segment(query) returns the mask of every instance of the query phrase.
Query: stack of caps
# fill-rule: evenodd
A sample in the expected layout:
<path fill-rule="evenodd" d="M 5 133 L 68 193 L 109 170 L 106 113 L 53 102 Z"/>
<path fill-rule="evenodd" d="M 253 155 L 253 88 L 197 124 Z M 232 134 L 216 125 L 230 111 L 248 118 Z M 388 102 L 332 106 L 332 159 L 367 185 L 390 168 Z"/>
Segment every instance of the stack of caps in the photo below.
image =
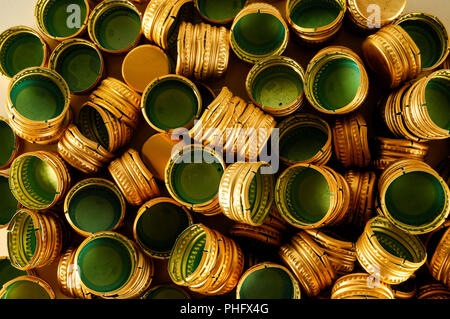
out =
<path fill-rule="evenodd" d="M 158 197 L 146 202 L 138 211 L 134 222 L 133 233 L 135 239 L 137 243 L 148 256 L 160 259 L 168 259 L 171 251 L 178 236 L 188 227 L 193 224 L 193 221 L 190 212 L 183 206 L 171 198 L 165 197 Z"/>
<path fill-rule="evenodd" d="M 65 19 L 64 13 L 72 13 L 74 10 L 69 10 L 68 3 L 64 1 L 44 0 L 37 0 L 35 7 L 35 13 L 36 24 L 41 32 L 47 37 L 57 41 L 63 41 L 75 37 L 82 36 L 86 29 L 87 23 L 90 13 L 90 5 L 88 0 L 73 0 L 71 4 L 76 5 L 78 14 L 77 19 L 69 18 Z"/>
<path fill-rule="evenodd" d="M 217 78 L 223 76 L 228 67 L 229 57 L 229 31 L 224 27 L 217 27 L 202 23 L 194 25 L 188 22 L 182 22 L 180 26 L 177 41 L 177 54 L 176 73 L 188 77 L 193 77 L 197 80 L 203 80 L 213 77 Z"/>
<path fill-rule="evenodd" d="M 102 231 L 114 230 L 120 226 L 125 216 L 126 208 L 125 200 L 117 187 L 111 181 L 101 178 L 87 178 L 74 185 L 67 195 L 64 202 L 64 211 L 66 219 L 72 228 L 81 236 L 88 237 L 92 234 Z"/>
<path fill-rule="evenodd" d="M 7 237 L 8 255 L 11 261 L 11 265 L 21 270 L 26 270 L 36 268 L 40 268 L 52 264 L 59 256 L 62 246 L 63 236 L 62 223 L 55 213 L 49 212 L 43 214 L 26 209 L 20 209 L 14 216 L 7 229 Z"/>
<path fill-rule="evenodd" d="M 332 299 L 395 299 L 394 293 L 389 284 L 382 282 L 374 282 L 375 277 L 365 273 L 354 273 L 343 276 L 336 281 L 332 289 L 331 296 Z"/>
<path fill-rule="evenodd" d="M 276 206 L 274 205 L 271 212 L 267 217 L 262 225 L 258 226 L 251 226 L 247 224 L 241 223 L 236 223 L 232 225 L 230 230 L 230 234 L 235 237 L 241 237 L 245 238 L 269 245 L 277 246 L 281 245 L 284 233 L 288 230 L 288 226 L 286 223 L 276 210 Z"/>
<path fill-rule="evenodd" d="M 370 163 L 370 159 L 371 159 L 369 147 L 366 122 L 361 113 L 356 113 L 343 118 L 337 118 L 333 127 L 333 137 L 335 153 L 337 158 L 342 164 L 345 167 L 357 166 L 360 167 L 367 167 Z"/>
<path fill-rule="evenodd" d="M 7 120 L 0 116 L 0 139 L 2 143 L 0 147 L 0 170 L 4 170 L 8 169 L 13 161 L 18 155 L 20 152 L 22 147 L 22 143 L 18 136 L 14 132 L 12 128 L 9 124 Z"/>
<path fill-rule="evenodd" d="M 216 231 L 208 228 L 201 224 L 194 224 L 186 229 L 178 238 L 172 250 L 169 260 L 168 270 L 170 277 L 175 284 L 188 287 L 192 291 L 206 295 L 220 295 L 228 293 L 235 288 L 242 273 L 244 264 L 244 258 L 241 249 L 235 242 Z"/>
<path fill-rule="evenodd" d="M 287 165 L 292 165 L 298 163 L 309 163 L 319 165 L 326 165 L 330 159 L 332 154 L 332 132 L 328 123 L 318 116 L 311 114 L 298 114 L 289 117 L 284 120 L 278 125 L 279 133 L 280 160 Z"/>
<path fill-rule="evenodd" d="M 339 224 L 346 221 L 350 202 L 350 189 L 344 177 L 330 168 L 325 166 L 319 166 L 308 164 L 296 164 L 286 169 L 278 178 L 275 189 L 275 199 L 278 210 L 283 218 L 290 224 L 298 228 L 306 229 L 317 228 Z"/>
<path fill-rule="evenodd" d="M 349 207 L 349 211 L 347 214 L 349 223 L 355 225 L 360 226 L 365 225 L 368 219 L 370 218 L 374 211 L 376 182 L 376 176 L 374 172 L 349 170 L 344 175 L 345 178 L 350 188 L 350 196 L 351 198 Z"/>
<path fill-rule="evenodd" d="M 308 65 L 305 77 L 305 94 L 308 101 L 314 108 L 320 112 L 328 114 L 347 114 L 357 109 L 365 100 L 367 96 L 369 88 L 369 79 L 362 60 L 354 51 L 342 46 L 329 46 L 319 51 L 312 59 Z M 345 81 L 341 80 L 345 77 Z"/>
<path fill-rule="evenodd" d="M 74 265 L 79 274 L 82 288 L 89 293 L 108 299 L 129 299 L 139 297 L 147 290 L 151 283 L 154 275 L 154 265 L 152 259 L 148 258 L 137 246 L 134 242 L 119 233 L 109 232 L 99 232 L 86 239 L 81 243 L 76 252 Z"/>
<path fill-rule="evenodd" d="M 230 34 L 230 44 L 232 49 L 239 58 L 250 63 L 254 63 L 263 58 L 270 56 L 281 55 L 287 47 L 289 36 L 289 29 L 279 11 L 271 5 L 266 3 L 256 2 L 247 5 L 237 14 L 232 24 Z"/>
<path fill-rule="evenodd" d="M 288 266 L 295 275 L 308 296 L 315 296 L 319 294 L 319 292 L 332 285 L 332 284 L 336 278 L 336 272 L 328 256 L 325 252 L 309 235 L 304 232 L 300 232 L 292 237 L 290 242 L 280 247 L 279 254 L 284 263 Z"/>
<path fill-rule="evenodd" d="M 439 174 L 428 165 L 421 161 L 405 159 L 392 164 L 384 170 L 378 181 L 378 211 L 382 215 L 394 225 L 406 232 L 413 234 L 422 234 L 430 232 L 436 229 L 444 223 L 450 212 L 450 192 L 449 187 L 439 175 Z"/>
<path fill-rule="evenodd" d="M 446 28 L 439 19 L 431 15 L 420 13 L 412 13 L 403 16 L 399 19 L 394 24 L 386 26 L 375 34 L 369 36 L 364 42 L 362 48 L 364 56 L 370 68 L 381 77 L 380 78 L 385 85 L 392 88 L 396 87 L 406 80 L 414 79 L 423 71 L 427 71 L 432 70 L 439 66 L 445 59 L 448 53 L 448 36 Z"/>
<path fill-rule="evenodd" d="M 309 44 L 320 44 L 325 42 L 335 35 L 342 26 L 347 6 L 346 1 L 344 0 L 288 0 L 286 3 L 286 14 L 288 22 L 290 26 L 301 40 Z"/>
<path fill-rule="evenodd" d="M 362 31 L 371 31 L 376 30 L 389 24 L 396 20 L 402 13 L 406 6 L 407 0 L 386 1 L 387 0 L 373 0 L 369 1 L 363 0 L 347 0 L 347 14 L 353 24 Z M 374 12 L 378 12 L 379 16 L 374 19 Z M 381 9 L 375 11 L 377 7 Z"/>
<path fill-rule="evenodd" d="M 133 131 L 137 126 L 140 114 L 140 95 L 133 91 L 124 83 L 113 78 L 108 77 L 102 81 L 100 85 L 90 96 L 89 101 L 84 104 L 80 110 L 78 118 L 78 126 L 70 125 L 59 142 L 58 145 L 58 152 L 70 165 L 83 172 L 89 174 L 95 173 L 106 164 L 112 160 L 114 156 L 114 152 L 129 142 L 132 136 Z"/>
<path fill-rule="evenodd" d="M 422 161 L 424 161 L 425 157 L 428 153 L 429 145 L 424 143 L 417 142 L 409 140 L 385 138 L 381 137 L 376 137 L 377 157 L 372 163 L 373 166 L 379 170 L 383 170 L 396 161 L 403 159 L 412 159 Z"/>
<path fill-rule="evenodd" d="M 138 152 L 133 149 L 129 149 L 119 158 L 112 161 L 108 167 L 109 172 L 124 195 L 128 203 L 136 206 L 141 205 L 146 201 L 151 198 L 158 196 L 160 193 L 158 186 L 153 176 L 142 161 Z"/>
<path fill-rule="evenodd" d="M 90 39 L 94 43 L 103 51 L 114 54 L 120 54 L 129 51 L 138 44 L 141 38 L 142 17 L 141 13 L 135 5 L 126 0 L 106 0 L 94 7 L 89 17 L 87 25 Z"/>
<path fill-rule="evenodd" d="M 386 100 L 384 105 L 382 105 L 382 114 L 387 126 L 392 133 L 397 136 L 416 141 L 445 139 L 450 137 L 450 117 L 448 111 L 450 107 L 449 103 L 450 89 L 450 70 L 445 69 L 437 71 L 412 83 L 407 84 L 392 93 Z"/>
<path fill-rule="evenodd" d="M 48 46 L 44 39 L 34 29 L 24 26 L 15 26 L 3 31 L 0 35 L 0 56 L 2 57 L 0 61 L 0 73 L 7 77 L 11 78 L 21 71 L 29 67 L 44 67 L 47 61 L 49 50 Z"/>
<path fill-rule="evenodd" d="M 431 234 L 431 235 L 427 240 L 426 245 L 427 251 L 429 251 L 427 263 L 428 268 L 432 276 L 437 280 L 441 281 L 445 285 L 450 288 L 450 261 L 449 257 L 450 247 L 450 227 L 443 227 L 443 228 Z"/>
<path fill-rule="evenodd" d="M 72 248 L 69 248 L 61 255 L 58 263 L 57 274 L 57 278 L 58 284 L 60 289 L 63 294 L 69 297 L 81 299 L 91 299 L 91 294 L 86 291 L 81 285 L 78 269 L 76 268 L 74 263 L 75 259 L 76 249 Z"/>
<path fill-rule="evenodd" d="M 69 124 L 72 118 L 72 113 L 70 107 L 70 93 L 69 88 L 65 80 L 58 74 L 50 69 L 39 67 L 32 67 L 19 72 L 11 79 L 8 89 L 8 95 L 6 112 L 8 115 L 9 123 L 16 134 L 28 142 L 42 144 L 51 144 L 57 142 Z"/>
<path fill-rule="evenodd" d="M 253 226 L 259 226 L 263 224 L 267 217 L 272 207 L 274 200 L 274 179 L 272 174 L 265 174 L 261 169 L 269 164 L 262 162 L 249 163 L 245 162 L 237 162 L 227 167 L 220 181 L 219 194 L 219 203 L 225 216 L 235 221 Z"/>
<path fill-rule="evenodd" d="M 407 280 L 425 263 L 427 254 L 424 246 L 418 237 L 404 232 L 393 225 L 385 218 L 379 216 L 368 221 L 366 225 L 363 233 L 356 242 L 356 252 L 357 258 L 362 267 L 370 274 L 377 277 L 383 282 L 390 284 L 398 284 Z"/>
<path fill-rule="evenodd" d="M 187 10 L 192 9 L 192 0 L 151 0 L 148 4 L 143 17 L 142 26 L 142 32 L 147 39 L 153 43 L 166 50 L 174 43 L 176 42 L 177 31 L 182 18 L 187 16 Z"/>
<path fill-rule="evenodd" d="M 33 276 L 20 276 L 5 283 L 0 291 L 0 299 L 56 299 L 55 293 L 49 284 L 43 280 L 37 277 Z"/>
<path fill-rule="evenodd" d="M 265 262 L 253 266 L 246 270 L 240 279 L 236 289 L 236 299 L 300 299 L 301 295 L 299 283 L 286 267 L 270 262 Z"/>
<path fill-rule="evenodd" d="M 190 136 L 197 141 L 204 143 L 202 144 L 221 148 L 228 153 L 236 153 L 240 159 L 256 158 L 264 147 L 271 136 L 272 130 L 277 124 L 271 115 L 266 114 L 253 104 L 249 104 L 239 97 L 235 96 L 229 91 L 227 87 L 223 87 L 221 91 L 214 101 L 205 109 L 200 119 L 190 131 Z"/>
<path fill-rule="evenodd" d="M 304 99 L 304 71 L 300 64 L 291 58 L 280 56 L 270 56 L 259 61 L 252 67 L 247 76 L 245 85 L 248 94 L 253 103 L 269 114 L 276 117 L 286 116 L 293 113 L 302 106 Z"/>
<path fill-rule="evenodd" d="M 446 300 L 450 299 L 450 290 L 439 282 L 432 282 L 434 283 L 424 285 L 420 287 L 419 288 L 416 297 L 418 299 L 433 299 Z"/>
<path fill-rule="evenodd" d="M 55 152 L 41 151 L 25 153 L 16 158 L 11 165 L 9 179 L 9 184 L 11 192 L 14 196 L 24 207 L 35 210 L 43 210 L 48 209 L 56 205 L 64 197 L 70 186 L 71 180 L 67 166 L 61 158 Z"/>
<path fill-rule="evenodd" d="M 354 270 L 356 259 L 355 245 L 353 242 L 342 239 L 337 235 L 329 231 L 312 229 L 310 230 L 305 230 L 324 251 L 327 255 L 337 274 L 345 274 L 350 273 Z"/>
<path fill-rule="evenodd" d="M 219 188 L 221 179 L 225 169 L 225 164 L 221 156 L 212 149 L 196 144 L 190 144 L 175 152 L 172 156 L 166 167 L 165 174 L 165 184 L 171 196 L 177 201 L 189 209 L 207 216 L 216 215 L 221 213 L 221 209 L 219 203 Z"/>

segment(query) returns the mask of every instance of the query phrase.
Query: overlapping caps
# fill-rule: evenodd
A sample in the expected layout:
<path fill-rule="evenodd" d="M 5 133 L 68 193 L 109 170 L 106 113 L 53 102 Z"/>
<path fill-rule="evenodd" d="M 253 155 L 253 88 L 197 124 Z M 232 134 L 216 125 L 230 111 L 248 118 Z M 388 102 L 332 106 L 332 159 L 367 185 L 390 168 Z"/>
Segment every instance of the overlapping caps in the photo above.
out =
<path fill-rule="evenodd" d="M 436 17 L 428 14 L 420 13 L 411 13 L 402 16 L 392 24 L 386 26 L 376 33 L 368 37 L 364 42 L 362 48 L 364 56 L 368 65 L 374 72 L 378 74 L 384 85 L 393 88 L 398 86 L 406 80 L 416 79 L 422 71 L 429 71 L 435 69 L 444 62 L 448 54 L 448 34 L 446 29 L 442 22 Z"/>
<path fill-rule="evenodd" d="M 450 82 L 450 70 L 445 69 L 436 71 L 413 82 L 408 83 L 393 92 L 382 101 L 380 106 L 382 115 L 387 126 L 392 133 L 397 136 L 418 142 L 433 140 L 441 140 L 450 137 L 450 118 L 447 110 Z"/>
<path fill-rule="evenodd" d="M 98 87 L 91 94 L 88 101 L 82 105 L 79 111 L 77 125 L 71 123 L 58 143 L 58 151 L 65 161 L 75 168 L 85 173 L 90 174 L 96 173 L 101 168 L 111 161 L 114 157 L 114 153 L 129 142 L 138 123 L 140 112 L 139 106 L 141 98 L 139 94 L 130 89 L 126 84 L 116 79 L 108 77 L 102 81 Z"/>

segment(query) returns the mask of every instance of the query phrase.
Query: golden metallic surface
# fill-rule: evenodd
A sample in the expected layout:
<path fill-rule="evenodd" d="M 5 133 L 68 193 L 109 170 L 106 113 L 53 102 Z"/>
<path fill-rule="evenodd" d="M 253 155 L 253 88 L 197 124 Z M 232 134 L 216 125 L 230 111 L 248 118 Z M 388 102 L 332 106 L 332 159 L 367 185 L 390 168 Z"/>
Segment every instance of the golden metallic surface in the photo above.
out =
<path fill-rule="evenodd" d="M 348 14 L 354 24 L 361 29 L 370 31 L 378 29 L 396 20 L 401 15 L 405 8 L 407 1 L 405 0 L 347 0 Z M 374 6 L 380 14 L 378 21 L 371 17 L 375 11 Z"/>
<path fill-rule="evenodd" d="M 394 299 L 394 293 L 389 285 L 385 283 L 374 283 L 369 274 L 363 273 L 354 273 L 342 277 L 337 280 L 332 288 L 331 299 Z"/>
<path fill-rule="evenodd" d="M 69 248 L 61 255 L 58 263 L 57 274 L 57 278 L 58 284 L 62 292 L 67 296 L 79 299 L 91 299 L 92 295 L 86 292 L 81 285 L 78 270 L 75 266 L 74 260 L 76 249 L 72 248 Z"/>
<path fill-rule="evenodd" d="M 450 246 L 450 227 L 445 227 L 447 228 L 443 228 L 442 233 L 440 230 L 437 234 L 431 233 L 427 240 L 425 244 L 427 249 L 430 249 L 430 239 L 434 236 L 441 234 L 441 236 L 437 245 L 432 253 L 431 259 L 427 259 L 427 266 L 431 274 L 435 279 L 440 281 L 450 289 L 450 278 L 449 274 L 450 268 L 450 260 L 449 256 Z"/>
<path fill-rule="evenodd" d="M 445 300 L 449 300 L 450 298 L 450 290 L 439 282 L 433 282 L 433 283 L 422 285 L 424 286 L 419 287 L 416 296 L 417 299 L 430 299 Z"/>
<path fill-rule="evenodd" d="M 8 287 L 19 281 L 27 281 L 32 282 L 39 285 L 40 286 L 46 291 L 49 297 L 49 299 L 55 299 L 56 297 L 55 293 L 52 287 L 46 282 L 40 278 L 35 276 L 28 275 L 26 276 L 21 276 L 14 279 L 4 284 L 1 290 L 0 291 L 0 299 L 3 299 L 4 296 L 7 291 Z"/>

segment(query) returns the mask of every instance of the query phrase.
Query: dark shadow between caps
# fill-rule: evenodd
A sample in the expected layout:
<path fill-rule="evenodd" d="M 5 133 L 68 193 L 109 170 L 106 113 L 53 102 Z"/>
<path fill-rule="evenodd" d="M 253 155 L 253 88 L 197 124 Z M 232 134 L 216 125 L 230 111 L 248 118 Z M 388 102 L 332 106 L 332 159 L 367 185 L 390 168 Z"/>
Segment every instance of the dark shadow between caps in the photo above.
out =
<path fill-rule="evenodd" d="M 18 207 L 18 202 L 11 192 L 9 185 L 8 177 L 0 174 L 0 192 L 1 196 L 0 207 L 0 228 L 8 224 L 16 212 Z"/>
<path fill-rule="evenodd" d="M 147 253 L 152 256 L 158 258 L 168 258 L 177 238 L 192 222 L 188 213 L 185 209 L 169 200 L 147 205 L 144 205 L 144 210 L 135 223 L 135 231 L 138 242 Z"/>
<path fill-rule="evenodd" d="M 178 287 L 169 285 L 160 285 L 150 289 L 147 293 L 146 292 L 142 298 L 143 299 L 190 299 L 190 297 L 185 291 Z"/>
<path fill-rule="evenodd" d="M 242 276 L 241 280 L 237 289 L 237 299 L 292 299 L 294 296 L 294 285 L 293 278 L 282 268 L 264 265 L 248 272 Z"/>
<path fill-rule="evenodd" d="M 289 215 L 297 223 L 304 226 L 315 224 L 323 219 L 327 214 L 330 208 L 332 194 L 327 179 L 318 171 L 311 167 L 296 166 L 290 168 L 281 175 L 290 176 L 277 184 L 277 192 L 282 192 L 278 200 L 283 202 L 283 207 L 285 204 L 286 211 L 279 206 L 280 213 Z"/>
<path fill-rule="evenodd" d="M 102 293 L 112 292 L 124 286 L 131 276 L 134 266 L 133 257 L 128 248 L 118 239 L 108 236 L 103 236 L 99 234 L 85 242 L 77 254 L 77 264 L 79 267 L 79 273 L 81 281 L 88 289 Z"/>
<path fill-rule="evenodd" d="M 6 166 L 8 162 L 12 159 L 16 150 L 16 137 L 12 129 L 7 122 L 0 117 L 0 168 Z"/>
<path fill-rule="evenodd" d="M 319 103 L 321 108 L 328 110 L 339 110 L 349 105 L 355 98 L 361 85 L 361 72 L 357 63 L 348 58 L 340 57 L 338 58 L 333 58 L 320 67 L 315 76 L 313 87 L 313 93 L 314 97 Z"/>
<path fill-rule="evenodd" d="M 138 39 L 141 32 L 141 18 L 136 8 L 126 5 L 127 2 L 121 3 L 106 1 L 98 5 L 96 9 L 108 6 L 110 7 L 105 10 L 99 11 L 94 15 L 89 18 L 94 20 L 90 23 L 90 27 L 93 27 L 92 32 L 101 47 L 111 52 L 119 52 L 128 48 L 131 48 Z"/>
<path fill-rule="evenodd" d="M 429 224 L 441 215 L 445 207 L 446 196 L 443 186 L 437 178 L 429 173 L 416 171 L 403 174 L 395 179 L 388 187 L 385 194 L 386 209 L 390 216 L 396 220 L 407 225 L 417 226 L 417 227 Z"/>
<path fill-rule="evenodd" d="M 143 93 L 142 102 L 142 109 L 147 122 L 155 129 L 161 132 L 169 132 L 178 128 L 191 128 L 195 120 L 201 111 L 202 103 L 199 92 L 194 84 L 186 78 L 174 75 L 169 75 L 157 79 L 150 83 Z"/>
<path fill-rule="evenodd" d="M 290 11 L 290 18 L 294 24 L 302 28 L 314 29 L 324 27 L 329 25 L 336 21 L 342 9 L 337 1 L 317 0 L 302 0 L 292 1 L 289 2 L 293 3 L 292 8 Z"/>
<path fill-rule="evenodd" d="M 37 22 L 42 31 L 52 37 L 61 39 L 76 36 L 86 24 L 89 11 L 89 5 L 87 0 L 39 0 L 36 5 L 36 14 Z M 77 19 L 72 18 L 74 14 L 79 14 L 79 19 L 80 25 L 76 25 Z"/>
<path fill-rule="evenodd" d="M 81 133 L 90 140 L 98 143 L 106 149 L 109 149 L 110 143 L 108 130 L 105 124 L 105 120 L 99 112 L 94 106 L 88 104 L 84 104 L 79 111 L 78 120 L 78 127 Z"/>
<path fill-rule="evenodd" d="M 69 40 L 66 45 L 62 44 L 60 50 L 55 58 L 54 64 L 49 67 L 53 69 L 61 75 L 67 83 L 71 92 L 77 94 L 87 91 L 95 85 L 100 79 L 102 75 L 103 63 L 101 55 L 99 51 L 88 43 L 80 42 L 70 44 L 71 40 Z M 50 63 L 52 63 L 52 58 L 50 58 Z"/>
<path fill-rule="evenodd" d="M 8 282 L 13 279 L 18 277 L 27 275 L 27 271 L 20 270 L 11 265 L 10 260 L 6 257 L 0 257 L 0 287 L 1 287 Z"/>
<path fill-rule="evenodd" d="M 211 22 L 224 24 L 232 21 L 237 14 L 244 6 L 247 0 L 219 0 L 221 1 L 213 0 L 196 0 L 195 2 L 199 12 L 202 16 Z"/>
<path fill-rule="evenodd" d="M 46 45 L 40 37 L 32 30 L 27 28 L 21 29 L 21 27 L 16 27 L 7 30 L 0 35 L 0 58 L 1 68 L 7 77 L 12 77 L 21 71 L 29 67 L 34 67 L 41 66 L 44 64 L 46 56 Z"/>
<path fill-rule="evenodd" d="M 250 55 L 266 55 L 282 47 L 286 36 L 287 30 L 281 21 L 274 15 L 267 13 L 252 12 L 240 17 L 235 23 L 231 31 L 232 36 L 241 50 Z"/>
<path fill-rule="evenodd" d="M 66 215 L 77 231 L 84 234 L 85 236 L 102 231 L 109 231 L 118 227 L 124 215 L 125 207 L 125 202 L 120 192 L 115 188 L 114 184 L 102 180 L 92 179 L 82 181 L 71 190 L 67 196 L 66 202 L 67 208 Z"/>

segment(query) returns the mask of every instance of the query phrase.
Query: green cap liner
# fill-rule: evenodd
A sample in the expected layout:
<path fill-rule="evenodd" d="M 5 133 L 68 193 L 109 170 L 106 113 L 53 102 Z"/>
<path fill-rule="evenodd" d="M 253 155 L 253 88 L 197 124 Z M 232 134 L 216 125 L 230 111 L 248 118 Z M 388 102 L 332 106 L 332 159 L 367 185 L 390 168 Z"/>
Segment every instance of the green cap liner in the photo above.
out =
<path fill-rule="evenodd" d="M 36 6 L 36 15 L 38 23 L 41 29 L 54 38 L 65 38 L 75 36 L 85 24 L 87 20 L 88 11 L 89 9 L 85 0 L 40 0 Z M 79 13 L 80 26 L 73 25 L 75 20 L 73 15 Z M 76 11 L 69 7 L 75 5 L 79 9 Z"/>
<path fill-rule="evenodd" d="M 239 295 L 239 299 L 291 299 L 294 295 L 294 291 L 293 282 L 291 276 L 283 269 L 270 266 L 255 270 L 247 275 L 244 280 L 240 284 Z"/>
<path fill-rule="evenodd" d="M 71 92 L 76 93 L 85 91 L 92 87 L 98 81 L 101 76 L 102 66 L 102 58 L 97 50 L 90 45 L 80 42 L 75 44 L 69 45 L 61 49 L 55 62 L 55 66 L 50 66 L 55 69 L 66 81 Z"/>
<path fill-rule="evenodd" d="M 7 30 L 0 35 L 0 61 L 1 65 L 0 70 L 5 73 L 8 77 L 12 77 L 21 71 L 29 67 L 35 67 L 40 66 L 44 63 L 45 47 L 46 45 L 34 31 L 30 29 L 21 29 L 21 27 L 16 27 Z"/>
<path fill-rule="evenodd" d="M 291 10 L 290 17 L 293 22 L 300 27 L 305 28 L 317 28 L 324 27 L 331 24 L 338 18 L 339 14 L 342 10 L 340 6 L 336 1 L 330 0 L 300 0 Z"/>
<path fill-rule="evenodd" d="M 140 244 L 149 254 L 165 258 L 169 256 L 172 248 L 177 238 L 191 223 L 189 216 L 183 208 L 171 202 L 161 202 L 146 208 L 145 212 L 138 218 L 136 225 L 136 230 L 137 240 Z"/>
<path fill-rule="evenodd" d="M 202 104 L 200 95 L 194 84 L 188 82 L 177 76 L 167 76 L 156 80 L 147 87 L 142 98 L 142 103 L 144 115 L 155 127 L 161 130 L 166 131 L 184 127 L 193 122 L 199 113 Z"/>
<path fill-rule="evenodd" d="M 426 172 L 410 172 L 402 175 L 394 180 L 389 186 L 386 191 L 385 197 L 386 203 L 386 208 L 390 215 L 396 220 L 408 225 L 420 226 L 434 221 L 442 212 L 445 206 L 446 197 L 444 188 L 436 177 Z"/>
<path fill-rule="evenodd" d="M 10 223 L 8 230 L 10 230 L 7 237 L 8 249 L 8 254 L 13 262 L 21 267 L 26 267 L 30 262 L 36 252 L 37 242 L 36 231 L 33 219 L 26 211 L 20 211 L 14 215 L 14 216 Z"/>
<path fill-rule="evenodd" d="M 6 287 L 6 291 L 0 297 L 2 299 L 51 299 L 51 297 L 47 291 L 42 286 L 35 282 L 28 280 L 19 280 L 14 282 L 10 284 Z"/>
<path fill-rule="evenodd" d="M 117 227 L 122 218 L 122 214 L 125 209 L 125 202 L 121 194 L 114 184 L 105 180 L 93 178 L 84 180 L 77 184 L 69 193 L 66 198 L 67 208 L 66 215 L 77 229 L 87 233 L 93 233 L 112 230 Z"/>
<path fill-rule="evenodd" d="M 267 13 L 252 13 L 242 16 L 236 23 L 232 31 L 232 35 L 240 49 L 248 54 L 255 55 L 266 55 L 277 50 L 278 49 L 283 46 L 285 35 L 287 31 L 281 21 L 276 17 Z"/>
<path fill-rule="evenodd" d="M 203 16 L 212 22 L 221 23 L 232 20 L 237 14 L 244 6 L 247 1 L 245 0 L 219 0 L 221 1 L 213 0 L 197 0 L 196 4 L 199 11 Z"/>
<path fill-rule="evenodd" d="M 82 283 L 88 288 L 97 292 L 105 293 L 117 290 L 124 286 L 130 278 L 133 272 L 135 265 L 130 247 L 124 244 L 120 239 L 116 238 L 112 235 L 105 236 L 98 234 L 88 240 L 80 249 L 77 253 L 76 262 L 79 267 L 79 273 Z"/>
<path fill-rule="evenodd" d="M 103 3 L 105 6 L 111 4 L 109 8 L 96 17 L 93 27 L 93 32 L 101 47 L 111 51 L 120 51 L 132 46 L 136 41 L 140 35 L 141 27 L 141 18 L 138 12 L 120 2 L 122 1 L 111 1 Z M 102 6 L 103 4 L 98 5 Z"/>
<path fill-rule="evenodd" d="M 434 78 L 429 81 L 426 86 L 425 91 L 425 98 L 427 110 L 430 117 L 435 124 L 441 128 L 450 131 L 450 80 L 447 76 L 447 78 Z"/>

